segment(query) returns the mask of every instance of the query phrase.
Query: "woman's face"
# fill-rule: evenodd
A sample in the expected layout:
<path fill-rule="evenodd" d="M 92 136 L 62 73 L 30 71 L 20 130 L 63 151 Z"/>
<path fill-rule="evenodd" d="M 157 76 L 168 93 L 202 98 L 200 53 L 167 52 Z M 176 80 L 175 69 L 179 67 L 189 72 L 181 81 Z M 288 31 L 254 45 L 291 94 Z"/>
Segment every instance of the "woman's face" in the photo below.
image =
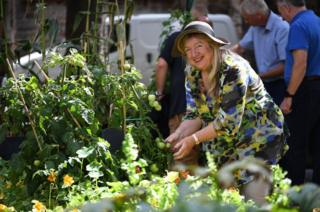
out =
<path fill-rule="evenodd" d="M 202 71 L 209 71 L 211 67 L 211 63 L 213 60 L 213 51 L 210 46 L 207 40 L 199 37 L 194 36 L 189 38 L 185 39 L 184 52 L 185 54 L 189 64 L 198 69 Z"/>

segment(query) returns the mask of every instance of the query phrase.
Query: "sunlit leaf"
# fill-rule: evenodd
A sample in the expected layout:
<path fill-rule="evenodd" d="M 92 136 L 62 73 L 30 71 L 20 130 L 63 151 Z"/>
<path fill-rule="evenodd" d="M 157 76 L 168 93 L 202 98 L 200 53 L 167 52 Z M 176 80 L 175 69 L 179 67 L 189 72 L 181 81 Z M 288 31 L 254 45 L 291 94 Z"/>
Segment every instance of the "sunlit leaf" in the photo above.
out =
<path fill-rule="evenodd" d="M 77 151 L 78 157 L 81 158 L 86 158 L 94 152 L 94 147 L 92 146 L 88 147 L 84 147 Z"/>

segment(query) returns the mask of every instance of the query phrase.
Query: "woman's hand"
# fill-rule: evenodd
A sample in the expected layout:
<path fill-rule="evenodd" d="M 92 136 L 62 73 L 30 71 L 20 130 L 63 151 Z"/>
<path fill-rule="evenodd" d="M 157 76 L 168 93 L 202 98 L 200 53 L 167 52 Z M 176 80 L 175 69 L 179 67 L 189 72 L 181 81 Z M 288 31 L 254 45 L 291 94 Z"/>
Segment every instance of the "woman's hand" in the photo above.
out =
<path fill-rule="evenodd" d="M 188 136 L 176 143 L 176 144 L 173 149 L 175 153 L 174 154 L 174 159 L 176 160 L 180 160 L 184 158 L 190 154 L 192 150 L 195 145 L 195 142 L 193 137 L 192 136 Z"/>
<path fill-rule="evenodd" d="M 181 137 L 181 133 L 178 131 L 174 131 L 176 132 L 173 132 L 170 136 L 165 139 L 165 142 L 169 143 L 171 148 L 171 151 L 174 151 L 174 147 L 176 144 L 176 143 L 180 141 Z"/>

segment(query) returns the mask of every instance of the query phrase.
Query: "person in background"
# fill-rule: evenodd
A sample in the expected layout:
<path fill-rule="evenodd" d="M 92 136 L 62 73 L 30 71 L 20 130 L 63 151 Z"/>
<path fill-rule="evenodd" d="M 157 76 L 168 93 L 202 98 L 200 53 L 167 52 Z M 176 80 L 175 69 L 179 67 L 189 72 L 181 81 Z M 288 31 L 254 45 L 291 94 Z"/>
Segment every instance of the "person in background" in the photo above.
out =
<path fill-rule="evenodd" d="M 162 48 L 157 62 L 155 74 L 156 88 L 156 96 L 158 101 L 165 100 L 165 104 L 168 104 L 168 110 L 169 122 L 168 120 L 169 131 L 170 135 L 178 127 L 181 122 L 181 119 L 184 114 L 186 109 L 185 82 L 185 75 L 184 71 L 186 67 L 186 64 L 183 58 L 179 56 L 175 57 L 171 55 L 173 45 L 177 36 L 180 34 L 180 30 L 169 35 L 165 41 Z M 196 4 L 191 8 L 191 13 L 192 17 L 196 20 L 203 21 L 209 21 L 208 16 L 208 12 L 204 5 L 200 4 Z M 169 83 L 169 89 L 168 93 L 164 93 L 167 80 Z"/>
<path fill-rule="evenodd" d="M 307 146 L 311 147 L 311 157 L 313 164 L 313 177 L 312 181 L 320 186 L 320 159 L 319 155 L 320 145 L 320 112 L 319 108 L 320 102 L 320 19 L 313 11 L 306 8 L 304 0 L 277 0 L 277 7 L 282 17 L 290 23 L 290 28 L 286 52 L 286 59 L 284 76 L 287 87 L 284 98 L 280 107 L 286 116 L 286 120 L 291 134 L 288 140 L 289 150 L 281 163 L 284 168 L 288 171 L 288 176 L 295 185 L 304 183 L 305 175 Z"/>
<path fill-rule="evenodd" d="M 175 40 L 174 54 L 180 53 L 193 68 L 187 76 L 186 86 L 187 110 L 182 123 L 166 140 L 172 147 L 175 162 L 183 161 L 196 153 L 196 147 L 201 146 L 203 151 L 212 153 L 218 167 L 239 159 L 251 156 L 262 159 L 271 165 L 277 163 L 285 149 L 284 118 L 280 109 L 273 101 L 266 91 L 260 78 L 251 67 L 248 62 L 237 54 L 228 50 L 220 48 L 228 43 L 217 37 L 209 24 L 198 21 L 193 21 L 185 27 Z M 263 183 L 256 187 L 260 191 L 256 197 L 250 196 L 246 189 L 250 184 L 249 176 L 245 176 L 243 183 L 246 183 L 242 189 L 245 196 L 259 203 L 265 203 L 264 199 L 269 187 Z"/>
<path fill-rule="evenodd" d="M 201 21 L 205 22 L 213 26 L 213 24 L 210 20 L 208 16 L 208 11 L 205 4 L 203 3 L 197 3 L 196 5 L 195 3 L 191 9 L 191 16 L 192 16 L 194 20 Z"/>
<path fill-rule="evenodd" d="M 286 56 L 285 47 L 286 47 L 289 29 L 289 24 L 270 10 L 264 0 L 243 0 L 240 6 L 240 13 L 246 23 L 250 25 L 248 30 L 238 44 L 230 48 L 234 51 L 241 54 L 247 49 L 254 50 L 254 54 L 258 72 L 264 83 L 265 88 L 274 100 L 279 106 L 284 96 L 285 86 L 284 79 L 283 81 L 284 64 Z"/>

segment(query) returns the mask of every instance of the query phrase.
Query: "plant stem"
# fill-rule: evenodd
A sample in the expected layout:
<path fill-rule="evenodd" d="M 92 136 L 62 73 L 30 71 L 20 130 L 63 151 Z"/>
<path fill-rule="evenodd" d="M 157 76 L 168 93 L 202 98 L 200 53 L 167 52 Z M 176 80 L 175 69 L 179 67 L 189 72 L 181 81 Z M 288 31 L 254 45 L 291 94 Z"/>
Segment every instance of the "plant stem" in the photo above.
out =
<path fill-rule="evenodd" d="M 46 83 L 49 79 L 49 78 L 42 68 L 36 60 L 34 62 L 39 69 L 42 74 L 44 76 Z"/>
<path fill-rule="evenodd" d="M 52 183 L 50 183 L 49 195 L 48 204 L 49 208 L 51 208 L 51 204 L 52 192 Z"/>
<path fill-rule="evenodd" d="M 120 60 L 120 65 L 121 75 L 123 75 L 125 71 L 124 69 L 125 57 L 126 39 L 126 22 L 124 21 L 123 20 L 120 24 L 121 35 L 120 36 L 122 37 L 118 37 L 119 43 L 119 47 L 118 51 Z M 122 94 L 123 102 L 122 109 L 122 128 L 124 133 L 126 133 L 126 103 L 125 105 L 126 99 L 126 95 L 124 90 L 121 90 Z M 125 5 L 124 11 L 126 11 L 127 4 L 127 0 L 125 0 L 124 6 Z M 126 20 L 126 17 L 123 19 Z"/>
<path fill-rule="evenodd" d="M 122 110 L 122 114 L 123 112 L 122 117 L 122 128 L 124 133 L 126 133 L 126 103 L 125 105 L 126 100 L 126 96 L 124 91 L 122 89 L 121 93 L 122 92 L 123 101 Z"/>
<path fill-rule="evenodd" d="M 40 14 L 41 20 L 40 24 L 41 28 L 40 27 L 41 32 L 40 37 L 40 43 L 42 54 L 42 61 L 45 61 L 46 55 L 46 43 L 45 26 L 45 5 L 44 0 L 42 0 L 40 4 Z"/>
<path fill-rule="evenodd" d="M 71 117 L 72 119 L 75 123 L 79 129 L 81 129 L 81 125 L 80 124 L 77 120 L 72 114 L 68 108 L 67 111 Z"/>
<path fill-rule="evenodd" d="M 98 20 L 99 16 L 98 9 L 100 5 L 98 0 L 96 1 L 95 16 L 94 22 L 93 35 L 95 37 L 97 37 L 99 28 L 98 27 Z M 94 39 L 93 44 L 93 48 L 92 46 L 93 52 L 92 51 L 94 58 L 95 60 L 97 56 L 98 58 L 98 53 L 97 44 L 99 41 L 98 37 L 97 39 Z"/>
<path fill-rule="evenodd" d="M 142 109 L 143 108 L 142 103 L 145 103 L 142 101 L 140 101 L 140 98 L 134 86 L 132 84 L 131 87 L 133 91 L 134 95 L 136 98 L 137 102 L 139 105 L 141 109 L 139 110 L 140 118 L 141 120 L 143 116 Z M 144 107 L 146 108 L 145 104 Z"/>
<path fill-rule="evenodd" d="M 83 170 L 83 165 L 84 159 L 82 158 L 81 163 L 80 167 L 81 165 L 80 170 L 80 180 L 82 177 L 83 172 L 82 168 Z"/>
<path fill-rule="evenodd" d="M 6 61 L 8 65 L 9 69 L 9 70 L 11 74 L 14 79 L 17 89 L 20 98 L 23 103 L 24 107 L 25 110 L 31 125 L 33 133 L 36 139 L 39 148 L 42 152 L 42 146 L 39 138 L 36 132 L 36 128 L 34 122 L 32 118 L 32 115 L 28 108 L 22 93 L 19 87 L 17 78 L 16 77 L 14 73 L 10 62 L 8 58 L 6 58 Z"/>
<path fill-rule="evenodd" d="M 91 0 L 88 0 L 88 8 L 86 16 L 85 34 L 84 39 L 85 39 L 84 44 L 84 54 L 87 54 L 88 53 L 89 39 L 88 41 L 87 36 L 89 33 L 90 17 L 90 16 Z"/>
<path fill-rule="evenodd" d="M 63 73 L 62 78 L 61 85 L 63 85 L 66 77 L 67 68 L 67 64 L 65 64 L 63 68 Z"/>
<path fill-rule="evenodd" d="M 0 0 L 0 20 L 2 20 L 4 16 L 4 5 L 3 1 L 5 0 Z"/>

